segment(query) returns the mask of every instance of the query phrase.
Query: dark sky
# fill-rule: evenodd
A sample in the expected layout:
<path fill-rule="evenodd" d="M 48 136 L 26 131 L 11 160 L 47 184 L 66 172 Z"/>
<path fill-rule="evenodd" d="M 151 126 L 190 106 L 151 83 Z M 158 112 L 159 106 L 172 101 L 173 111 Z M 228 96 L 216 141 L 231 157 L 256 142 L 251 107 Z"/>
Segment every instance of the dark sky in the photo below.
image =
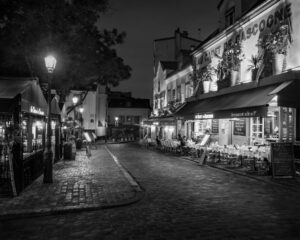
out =
<path fill-rule="evenodd" d="M 217 28 L 218 20 L 217 6 L 220 0 L 134 0 L 110 0 L 111 8 L 109 12 L 101 19 L 101 27 L 112 28 L 116 28 L 121 31 L 125 31 L 127 35 L 125 43 L 118 47 L 118 54 L 133 68 L 132 77 L 128 80 L 121 83 L 119 87 L 113 89 L 115 90 L 124 91 L 131 91 L 134 97 L 143 98 L 152 98 L 153 66 L 153 41 L 154 39 L 174 36 L 174 31 L 178 26 L 182 30 L 187 30 L 190 37 L 199 39 L 200 35 L 202 40 Z M 197 30 L 201 27 L 201 33 Z"/>

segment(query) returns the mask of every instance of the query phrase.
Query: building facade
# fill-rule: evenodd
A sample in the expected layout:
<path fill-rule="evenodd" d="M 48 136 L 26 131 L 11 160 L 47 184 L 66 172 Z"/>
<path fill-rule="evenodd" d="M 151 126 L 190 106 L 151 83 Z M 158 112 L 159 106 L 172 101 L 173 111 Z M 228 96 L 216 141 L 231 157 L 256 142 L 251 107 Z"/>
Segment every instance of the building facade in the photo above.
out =
<path fill-rule="evenodd" d="M 193 84 L 192 97 L 180 100 L 185 104 L 171 114 L 176 121 L 173 137 L 174 139 L 178 132 L 190 139 L 202 138 L 206 134 L 210 134 L 210 142 L 221 146 L 236 145 L 242 146 L 269 145 L 274 142 L 293 142 L 296 156 L 300 158 L 297 152 L 299 147 L 300 135 L 299 115 L 300 101 L 297 93 L 300 89 L 300 60 L 299 56 L 300 50 L 299 28 L 297 26 L 299 19 L 300 2 L 295 0 L 280 0 L 276 1 L 266 0 L 249 1 L 239 0 L 221 0 L 218 6 L 220 26 L 191 53 L 192 59 L 188 76 Z M 186 69 L 180 69 L 175 75 L 165 78 L 167 84 L 171 78 L 173 82 L 181 82 L 180 77 L 186 75 Z M 158 124 L 150 121 L 148 123 L 154 130 Z M 165 106 L 174 99 L 166 98 Z M 154 88 L 154 95 L 158 88 Z M 154 106 L 154 115 L 156 114 Z"/>

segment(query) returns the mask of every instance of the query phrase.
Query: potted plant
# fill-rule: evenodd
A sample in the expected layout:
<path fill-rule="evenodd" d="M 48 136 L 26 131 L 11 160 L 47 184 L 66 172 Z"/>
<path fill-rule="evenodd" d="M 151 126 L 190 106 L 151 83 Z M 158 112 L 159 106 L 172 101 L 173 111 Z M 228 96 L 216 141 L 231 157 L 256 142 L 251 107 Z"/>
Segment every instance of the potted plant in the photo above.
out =
<path fill-rule="evenodd" d="M 216 71 L 212 66 L 208 65 L 202 68 L 197 71 L 198 78 L 200 82 L 198 83 L 199 85 L 201 81 L 203 85 L 204 94 L 209 92 L 212 79 L 213 75 L 217 74 L 216 73 Z"/>
<path fill-rule="evenodd" d="M 251 71 L 252 73 L 252 81 L 255 81 L 256 80 L 258 76 L 257 75 L 259 69 L 262 63 L 262 58 L 257 55 L 252 55 L 250 61 L 249 59 L 250 65 L 248 65 L 247 71 Z"/>
<path fill-rule="evenodd" d="M 224 88 L 230 87 L 231 81 L 231 73 L 228 66 L 226 61 L 222 60 L 218 65 L 216 71 L 218 80 L 217 82 L 217 86 L 218 90 L 220 90 Z"/>
<path fill-rule="evenodd" d="M 238 41 L 237 42 L 229 44 L 227 44 L 224 50 L 223 55 L 223 67 L 226 67 L 229 71 L 230 69 L 231 81 L 231 86 L 235 86 L 238 81 L 239 75 L 240 63 L 244 57 L 244 56 L 242 53 L 241 47 L 241 43 L 242 42 Z"/>
<path fill-rule="evenodd" d="M 274 31 L 273 31 L 266 35 L 262 38 L 260 38 L 257 45 L 263 49 L 267 50 L 268 51 L 273 54 L 272 55 L 273 59 L 272 58 L 273 68 L 273 74 L 277 74 L 281 73 L 284 69 L 285 68 L 284 64 L 284 60 L 287 54 L 287 50 L 288 46 L 291 41 L 290 27 L 287 23 L 281 22 L 279 27 Z"/>

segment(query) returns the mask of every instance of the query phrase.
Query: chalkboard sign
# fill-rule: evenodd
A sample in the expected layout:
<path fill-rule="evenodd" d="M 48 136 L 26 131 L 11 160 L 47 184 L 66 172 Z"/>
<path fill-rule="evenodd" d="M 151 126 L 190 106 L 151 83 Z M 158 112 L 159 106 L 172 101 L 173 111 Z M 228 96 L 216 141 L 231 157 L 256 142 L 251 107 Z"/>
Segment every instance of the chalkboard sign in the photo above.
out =
<path fill-rule="evenodd" d="M 282 142 L 280 143 L 272 143 L 271 146 L 271 155 L 272 169 L 273 177 L 295 177 L 295 168 L 293 154 L 293 143 L 287 142 Z"/>
<path fill-rule="evenodd" d="M 236 135 L 242 136 L 246 136 L 246 120 L 244 119 L 238 119 L 240 120 L 235 120 L 234 123 L 234 127 L 233 134 Z"/>
<path fill-rule="evenodd" d="M 218 134 L 219 132 L 219 123 L 218 119 L 212 119 L 212 123 L 211 132 L 214 134 Z"/>

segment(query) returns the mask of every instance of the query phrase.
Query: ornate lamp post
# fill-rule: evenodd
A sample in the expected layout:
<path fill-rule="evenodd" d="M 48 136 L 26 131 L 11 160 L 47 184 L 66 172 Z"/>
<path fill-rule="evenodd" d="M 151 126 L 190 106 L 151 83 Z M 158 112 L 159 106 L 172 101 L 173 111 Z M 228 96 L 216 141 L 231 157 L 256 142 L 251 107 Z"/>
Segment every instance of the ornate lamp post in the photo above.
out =
<path fill-rule="evenodd" d="M 81 105 L 81 107 L 79 107 L 79 111 L 81 115 L 80 118 L 80 125 L 81 123 L 80 130 L 80 137 L 82 140 L 83 126 L 83 119 L 82 115 L 84 111 L 84 109 Z"/>
<path fill-rule="evenodd" d="M 48 73 L 47 75 L 48 87 L 48 98 L 47 129 L 47 140 L 46 147 L 44 153 L 44 175 L 43 182 L 46 183 L 52 183 L 53 181 L 53 153 L 51 147 L 51 77 L 56 65 L 56 60 L 52 55 L 45 57 L 45 65 L 47 69 Z"/>
<path fill-rule="evenodd" d="M 78 96 L 74 96 L 73 95 L 72 100 L 74 107 L 74 116 L 73 123 L 74 121 L 73 128 L 74 126 L 73 132 L 74 137 L 75 135 L 75 131 L 76 117 L 76 106 L 79 100 L 79 97 Z"/>

